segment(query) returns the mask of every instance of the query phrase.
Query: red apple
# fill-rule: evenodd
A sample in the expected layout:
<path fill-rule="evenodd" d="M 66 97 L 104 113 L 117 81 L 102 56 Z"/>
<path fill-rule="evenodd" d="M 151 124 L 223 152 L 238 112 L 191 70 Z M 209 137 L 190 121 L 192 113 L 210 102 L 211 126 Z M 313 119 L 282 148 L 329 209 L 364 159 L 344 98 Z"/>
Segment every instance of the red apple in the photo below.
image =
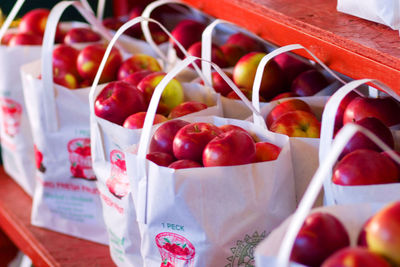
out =
<path fill-rule="evenodd" d="M 205 25 L 197 21 L 187 19 L 179 22 L 171 32 L 172 36 L 186 49 L 196 42 L 201 41 L 202 32 L 205 28 Z M 173 43 L 176 53 L 179 58 L 184 58 L 184 55 L 171 38 L 169 42 Z"/>
<path fill-rule="evenodd" d="M 357 247 L 348 247 L 340 250 L 336 252 L 327 259 L 323 263 L 320 267 L 391 267 L 391 265 L 382 257 L 378 254 L 372 252 L 365 248 Z"/>
<path fill-rule="evenodd" d="M 154 133 L 150 142 L 150 146 L 149 151 L 152 152 L 162 152 L 166 153 L 173 154 L 173 140 L 178 130 L 185 126 L 189 124 L 189 122 L 178 119 L 168 121 L 161 125 Z"/>
<path fill-rule="evenodd" d="M 85 80 L 83 80 L 80 82 L 78 87 L 80 88 L 84 88 L 89 87 L 92 85 L 92 81 L 91 81 L 87 79 Z"/>
<path fill-rule="evenodd" d="M 8 45 L 10 40 L 16 33 L 5 33 L 2 39 L 1 40 L 1 44 L 4 45 Z"/>
<path fill-rule="evenodd" d="M 53 51 L 53 70 L 56 71 L 63 72 L 67 72 L 77 76 L 79 75 L 78 72 L 76 65 L 76 62 L 79 54 L 79 50 L 76 49 L 71 46 L 61 44 L 56 47 Z"/>
<path fill-rule="evenodd" d="M 392 160 L 391 160 L 386 156 L 376 151 L 364 149 L 358 149 L 344 156 L 336 165 L 333 172 L 332 182 L 338 185 L 368 185 L 394 183 L 399 182 L 399 170 Z"/>
<path fill-rule="evenodd" d="M 97 72 L 106 49 L 105 45 L 99 44 L 92 44 L 87 46 L 82 50 L 80 52 L 77 59 L 77 68 L 80 75 L 83 79 L 87 79 L 93 81 Z M 115 48 L 113 48 L 110 54 L 103 71 L 99 82 L 104 83 L 116 80 L 117 74 L 118 69 L 122 61 L 122 57 L 120 52 Z"/>
<path fill-rule="evenodd" d="M 257 142 L 256 145 L 256 151 L 255 162 L 260 162 L 276 160 L 280 154 L 281 148 L 271 143 L 267 142 Z"/>
<path fill-rule="evenodd" d="M 258 138 L 257 136 L 253 134 L 238 126 L 230 124 L 226 124 L 218 127 L 222 132 L 227 132 L 233 130 L 242 131 L 248 134 L 252 137 L 255 142 L 257 142 Z"/>
<path fill-rule="evenodd" d="M 113 17 L 110 17 L 103 19 L 102 23 L 104 27 L 105 27 L 111 30 L 116 31 L 124 24 L 124 20 L 123 22 L 120 18 Z"/>
<path fill-rule="evenodd" d="M 176 160 L 175 159 L 171 154 L 170 154 L 162 152 L 152 152 L 146 155 L 146 159 L 150 160 L 151 161 L 160 166 L 164 166 L 167 167 Z"/>
<path fill-rule="evenodd" d="M 135 86 L 137 86 L 143 78 L 152 73 L 153 73 L 153 71 L 147 70 L 140 70 L 142 71 L 137 71 L 129 75 L 125 78 L 123 80 Z"/>
<path fill-rule="evenodd" d="M 390 147 L 394 149 L 394 140 L 391 131 L 383 122 L 376 118 L 372 117 L 366 117 L 354 123 L 364 127 L 369 130 L 382 140 L 385 143 Z M 362 133 L 358 132 L 348 142 L 342 152 L 340 158 L 341 158 L 347 154 L 358 149 L 368 149 L 378 151 L 378 152 L 383 150 L 370 139 Z"/>
<path fill-rule="evenodd" d="M 308 266 L 315 267 L 319 267 L 323 261 L 335 252 L 342 248 L 349 246 L 350 242 L 348 234 L 342 223 L 334 216 L 328 213 L 320 212 L 315 212 L 315 213 L 308 215 L 295 240 L 290 259 L 295 262 Z"/>
<path fill-rule="evenodd" d="M 235 66 L 233 72 L 233 79 L 235 83 L 238 87 L 243 87 L 249 90 L 252 90 L 254 80 L 257 68 L 261 60 L 266 54 L 259 52 L 251 52 L 240 59 Z M 259 93 L 264 99 L 268 100 L 280 93 L 284 90 L 285 80 L 284 74 L 277 63 L 273 60 L 270 60 L 265 66 L 259 91 Z"/>
<path fill-rule="evenodd" d="M 278 64 L 285 74 L 287 78 L 288 84 L 291 84 L 294 79 L 300 74 L 308 70 L 312 69 L 312 66 L 306 63 L 287 53 L 283 53 L 273 57 L 277 64 Z"/>
<path fill-rule="evenodd" d="M 221 68 L 223 68 L 227 66 L 227 64 L 224 55 L 222 51 L 218 45 L 212 44 L 211 53 L 211 61 L 216 64 Z M 202 42 L 200 41 L 193 44 L 189 47 L 187 51 L 189 55 L 190 55 L 201 58 L 202 56 L 201 52 L 202 46 Z M 196 60 L 193 64 L 197 64 L 199 68 L 201 68 L 201 64 L 200 60 Z M 194 68 L 193 65 L 189 65 L 189 67 Z"/>
<path fill-rule="evenodd" d="M 133 114 L 126 118 L 123 124 L 124 129 L 125 128 L 132 129 L 142 129 L 144 124 L 144 121 L 146 117 L 147 113 L 147 112 L 142 111 L 144 112 L 140 112 Z M 155 114 L 155 119 L 154 117 L 153 125 L 167 121 L 168 119 L 164 116 L 160 114 Z"/>
<path fill-rule="evenodd" d="M 95 113 L 97 116 L 109 121 L 117 124 L 122 125 L 126 118 L 132 114 L 143 111 L 145 111 L 147 106 L 143 97 L 143 93 L 134 86 L 122 81 L 110 82 L 106 87 L 105 86 L 97 97 L 95 101 Z"/>
<path fill-rule="evenodd" d="M 385 125 L 389 127 L 400 123 L 400 116 L 397 115 L 400 114 L 400 108 L 398 104 L 395 100 L 390 97 L 378 98 L 374 98 L 358 96 L 356 97 L 348 104 L 343 116 L 343 124 L 350 122 L 354 122 L 359 120 L 365 117 L 375 117 L 381 120 Z"/>
<path fill-rule="evenodd" d="M 274 132 L 284 134 L 290 137 L 299 137 L 320 138 L 320 130 L 321 124 L 318 120 L 315 115 L 309 112 L 304 111 L 300 110 L 296 110 L 288 112 L 281 116 L 273 123 L 269 129 Z"/>
<path fill-rule="evenodd" d="M 242 131 L 233 130 L 231 131 L 225 132 L 219 135 L 210 141 L 205 147 L 203 153 L 203 164 L 205 167 L 222 166 L 229 166 L 246 164 L 253 163 L 255 159 L 256 153 L 256 146 L 251 135 Z"/>
<path fill-rule="evenodd" d="M 180 82 L 176 79 L 172 79 L 167 85 L 163 92 L 158 106 L 157 113 L 167 116 L 173 108 L 177 106 L 182 103 L 184 99 L 184 95 L 183 88 Z M 156 87 L 166 75 L 164 72 L 155 72 L 144 77 L 138 85 L 138 89 L 142 91 L 144 95 L 146 101 L 149 103 Z"/>
<path fill-rule="evenodd" d="M 70 89 L 75 89 L 79 88 L 79 82 L 77 77 L 72 73 L 65 72 L 61 71 L 55 71 L 55 72 L 53 75 L 53 79 L 54 83 L 58 84 Z"/>
<path fill-rule="evenodd" d="M 327 80 L 320 72 L 314 69 L 313 69 L 300 73 L 295 79 L 294 79 L 291 85 L 291 91 L 300 96 L 310 96 L 314 95 L 329 85 L 328 81 Z"/>
<path fill-rule="evenodd" d="M 357 238 L 357 242 L 356 245 L 362 247 L 368 247 L 367 241 L 366 238 L 366 227 L 368 224 L 371 218 L 365 222 L 360 231 Z"/>
<path fill-rule="evenodd" d="M 280 102 L 279 100 L 277 107 L 276 105 L 268 114 L 266 118 L 266 122 L 268 127 L 272 127 L 270 126 L 279 118 L 286 113 L 291 111 L 300 110 L 312 113 L 312 111 L 310 107 L 307 103 L 302 100 L 298 99 L 291 99 Z"/>
<path fill-rule="evenodd" d="M 225 45 L 221 45 L 220 47 L 223 53 L 227 63 L 227 67 L 233 67 L 240 59 L 242 57 L 249 52 L 244 48 L 238 45 L 232 44 L 223 44 Z"/>
<path fill-rule="evenodd" d="M 97 42 L 101 40 L 101 36 L 97 33 L 94 31 L 90 29 L 81 27 L 76 27 L 78 28 L 73 28 L 69 30 L 66 34 L 64 38 L 64 43 L 69 45 L 77 43 Z"/>
<path fill-rule="evenodd" d="M 8 45 L 10 46 L 29 45 L 41 45 L 42 43 L 42 38 L 40 35 L 29 33 L 17 33 L 9 40 Z"/>
<path fill-rule="evenodd" d="M 273 101 L 285 98 L 294 97 L 298 97 L 298 95 L 292 92 L 285 92 L 281 93 L 272 98 L 271 101 Z"/>
<path fill-rule="evenodd" d="M 244 88 L 239 88 L 241 92 L 245 95 L 247 99 L 251 101 L 252 99 L 252 90 L 251 90 Z M 232 90 L 232 91 L 227 94 L 226 97 L 232 99 L 241 100 L 239 96 L 237 95 L 235 91 Z M 262 101 L 262 99 L 264 98 L 260 97 L 260 101 Z"/>
<path fill-rule="evenodd" d="M 373 216 L 368 223 L 366 227 L 366 238 L 368 247 L 371 251 L 379 254 L 390 260 L 396 266 L 400 266 L 400 202 L 395 202 L 388 205 L 382 209 Z"/>
<path fill-rule="evenodd" d="M 221 134 L 221 130 L 217 127 L 210 123 L 205 123 L 200 122 L 196 123 L 192 123 L 183 127 L 177 132 L 173 141 L 173 150 L 174 156 L 178 159 L 188 159 L 199 162 L 202 162 L 202 157 L 203 151 L 206 145 L 215 137 Z"/>
<path fill-rule="evenodd" d="M 358 92 L 352 91 L 346 95 L 342 100 L 340 103 L 336 113 L 335 120 L 334 132 L 337 133 L 337 132 L 343 125 L 343 119 L 344 113 L 348 105 L 355 97 L 359 96 Z"/>
<path fill-rule="evenodd" d="M 224 96 L 227 96 L 231 91 L 232 93 L 232 89 L 228 84 L 221 76 L 218 72 L 214 71 L 213 73 L 212 71 L 212 85 L 214 89 L 217 93 L 219 93 Z M 232 81 L 233 77 L 232 74 L 228 72 L 224 71 L 224 72 Z"/>
<path fill-rule="evenodd" d="M 50 12 L 48 9 L 40 8 L 36 8 L 26 13 L 21 19 L 20 23 L 18 27 L 18 31 L 21 33 L 29 33 L 41 36 L 43 36 L 45 31 L 47 19 Z"/>
<path fill-rule="evenodd" d="M 238 33 L 232 34 L 228 39 L 225 44 L 233 44 L 241 47 L 247 51 L 248 52 L 264 52 L 265 50 L 263 47 L 257 40 L 250 37 L 249 36 L 239 32 Z"/>
<path fill-rule="evenodd" d="M 203 167 L 200 163 L 195 161 L 186 159 L 181 159 L 183 160 L 179 160 L 172 163 L 168 166 L 169 168 L 178 169 L 192 168 Z"/>
<path fill-rule="evenodd" d="M 200 111 L 205 109 L 209 107 L 205 104 L 200 102 L 194 101 L 187 101 L 180 104 L 171 110 L 170 114 L 169 114 L 168 118 L 171 119 L 177 118 L 182 116 Z"/>
<path fill-rule="evenodd" d="M 122 80 L 129 76 L 129 75 L 139 71 L 146 70 L 153 71 L 151 72 L 156 72 L 161 71 L 161 67 L 157 60 L 153 57 L 145 54 L 134 54 L 133 56 L 127 59 L 123 62 L 119 68 L 118 73 L 118 80 Z"/>
<path fill-rule="evenodd" d="M 151 32 L 152 38 L 157 45 L 167 42 L 169 40 L 169 36 L 163 30 L 159 29 L 160 30 L 152 30 Z"/>

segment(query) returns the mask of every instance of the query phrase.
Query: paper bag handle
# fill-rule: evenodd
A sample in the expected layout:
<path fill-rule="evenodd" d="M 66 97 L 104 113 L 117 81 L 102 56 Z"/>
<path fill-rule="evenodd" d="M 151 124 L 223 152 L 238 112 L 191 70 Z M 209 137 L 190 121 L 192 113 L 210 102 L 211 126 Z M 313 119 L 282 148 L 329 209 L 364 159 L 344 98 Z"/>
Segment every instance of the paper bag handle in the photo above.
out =
<path fill-rule="evenodd" d="M 259 92 L 262 80 L 264 69 L 266 65 L 271 59 L 280 54 L 294 50 L 301 49 L 305 50 L 308 54 L 312 56 L 315 60 L 320 65 L 333 77 L 339 81 L 343 84 L 347 83 L 337 75 L 309 50 L 303 46 L 299 44 L 290 44 L 292 45 L 287 45 L 276 49 L 263 57 L 258 65 L 256 73 L 254 80 L 252 91 L 252 102 L 257 111 L 260 111 Z"/>
<path fill-rule="evenodd" d="M 319 161 L 323 162 L 330 151 L 333 139 L 335 120 L 336 113 L 340 103 L 346 95 L 361 85 L 368 83 L 372 83 L 386 93 L 393 97 L 400 102 L 400 97 L 390 88 L 388 86 L 377 80 L 369 79 L 361 79 L 359 80 L 351 81 L 340 88 L 332 95 L 327 103 L 324 108 L 322 116 L 321 125 L 321 133 L 319 151 Z M 333 198 L 331 194 L 332 190 L 326 190 L 325 197 L 328 201 L 328 203 L 333 203 Z M 328 180 L 324 183 L 327 188 L 331 187 L 331 184 Z M 330 172 L 328 175 L 332 173 Z"/>
<path fill-rule="evenodd" d="M 17 0 L 14 5 L 12 9 L 6 19 L 2 25 L 0 29 L 0 42 L 8 29 L 12 22 L 15 18 L 23 4 L 24 4 L 25 0 Z"/>
<path fill-rule="evenodd" d="M 105 1 L 106 0 L 98 0 L 97 10 L 96 15 L 97 13 L 97 19 L 100 21 L 102 21 L 104 15 Z M 91 6 L 90 5 L 87 0 L 80 0 L 85 8 L 92 10 Z"/>
<path fill-rule="evenodd" d="M 53 71 L 52 56 L 57 25 L 64 11 L 70 6 L 74 6 L 85 19 L 101 34 L 109 41 L 112 37 L 111 33 L 97 20 L 92 11 L 85 8 L 84 7 L 81 2 L 75 1 L 62 1 L 53 7 L 48 17 L 43 40 L 41 60 L 41 70 L 44 90 L 43 95 L 46 105 L 43 107 L 45 112 L 45 123 L 47 131 L 52 132 L 57 131 L 58 127 L 58 121 L 57 119 L 54 88 L 53 81 Z"/>
<path fill-rule="evenodd" d="M 382 150 L 386 151 L 391 158 L 399 164 L 400 164 L 400 157 L 388 146 L 373 133 L 367 129 L 361 126 L 352 123 L 348 123 L 338 133 L 329 152 L 324 160 L 320 164 L 296 210 L 292 217 L 282 241 L 277 258 L 277 267 L 288 267 L 291 253 L 296 237 L 306 218 L 310 212 L 317 197 L 323 185 L 324 181 L 333 167 L 342 151 L 348 142 L 357 132 L 361 132 L 378 145 Z"/>
<path fill-rule="evenodd" d="M 148 177 L 146 174 L 146 170 L 145 159 L 148 147 L 150 142 L 151 130 L 158 105 L 163 91 L 169 82 L 181 71 L 196 60 L 204 60 L 197 57 L 191 56 L 186 58 L 179 64 L 169 71 L 156 87 L 151 98 L 147 112 L 139 142 L 138 153 L 138 159 L 140 163 L 137 167 L 141 173 L 140 178 L 142 178 L 141 185 L 142 190 L 139 197 L 142 201 L 144 208 L 137 211 L 137 220 L 146 224 L 147 222 L 148 186 Z M 241 91 L 215 63 L 209 62 L 211 65 L 231 87 L 245 103 L 256 115 L 262 117 L 254 108 L 251 103 Z"/>

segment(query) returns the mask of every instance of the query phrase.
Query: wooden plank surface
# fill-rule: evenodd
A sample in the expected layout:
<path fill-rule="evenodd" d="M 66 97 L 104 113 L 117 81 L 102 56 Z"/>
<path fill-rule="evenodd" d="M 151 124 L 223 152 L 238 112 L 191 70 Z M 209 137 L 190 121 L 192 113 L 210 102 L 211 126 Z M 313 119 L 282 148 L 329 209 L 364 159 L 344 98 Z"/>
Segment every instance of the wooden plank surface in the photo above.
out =
<path fill-rule="evenodd" d="M 185 2 L 215 17 L 227 20 L 243 27 L 257 34 L 263 38 L 279 46 L 295 43 L 299 43 L 308 48 L 333 69 L 355 79 L 364 78 L 374 78 L 380 80 L 393 88 L 400 95 L 400 41 L 399 32 L 393 30 L 386 26 L 341 13 L 336 10 L 336 0 L 217 0 L 182 0 Z M 298 54 L 310 58 L 306 53 L 298 52 Z"/>
<path fill-rule="evenodd" d="M 18 248 L 31 258 L 35 267 L 46 266 L 61 266 L 65 267 L 92 266 L 115 266 L 112 261 L 109 252 L 109 248 L 103 245 L 69 236 L 30 225 L 30 218 L 32 202 L 31 198 L 5 173 L 2 167 L 0 169 L 0 226 Z"/>

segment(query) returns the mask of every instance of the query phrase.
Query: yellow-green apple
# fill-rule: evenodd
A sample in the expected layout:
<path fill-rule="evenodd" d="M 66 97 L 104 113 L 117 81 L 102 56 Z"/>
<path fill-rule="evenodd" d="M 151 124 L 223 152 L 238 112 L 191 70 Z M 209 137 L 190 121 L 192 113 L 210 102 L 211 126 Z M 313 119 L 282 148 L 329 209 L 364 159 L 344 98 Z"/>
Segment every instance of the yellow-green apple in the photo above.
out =
<path fill-rule="evenodd" d="M 376 118 L 372 117 L 366 117 L 354 123 L 359 125 L 371 131 L 372 132 L 391 148 L 394 149 L 394 139 L 391 131 L 383 122 Z M 368 149 L 378 151 L 378 152 L 383 150 L 370 139 L 362 133 L 358 132 L 350 139 L 341 153 L 340 158 L 341 158 L 347 154 L 358 149 Z"/>
<path fill-rule="evenodd" d="M 392 265 L 388 262 L 380 255 L 376 253 L 372 252 L 365 248 L 359 247 L 348 247 L 339 250 L 332 255 L 322 263 L 321 267 L 391 267 Z"/>
<path fill-rule="evenodd" d="M 232 44 L 224 44 L 220 46 L 220 47 L 225 57 L 227 63 L 227 67 L 233 67 L 239 60 L 242 57 L 249 52 L 244 48 L 238 45 Z"/>
<path fill-rule="evenodd" d="M 43 37 L 45 30 L 48 16 L 50 12 L 48 9 L 42 8 L 38 8 L 30 11 L 25 14 L 21 19 L 20 23 L 18 27 L 18 31 L 21 33 L 28 33 L 35 34 Z"/>
<path fill-rule="evenodd" d="M 397 102 L 390 97 L 376 98 L 369 97 L 357 96 L 348 104 L 345 110 L 343 117 L 343 124 L 350 122 L 354 122 L 359 120 L 365 117 L 375 117 L 381 120 L 385 125 L 389 127 L 400 123 L 400 116 L 397 115 L 400 114 L 400 108 Z"/>
<path fill-rule="evenodd" d="M 96 116 L 117 124 L 122 125 L 126 118 L 132 114 L 139 112 L 144 111 L 147 107 L 146 103 L 144 99 L 143 93 L 134 86 L 126 82 L 120 81 L 116 81 L 110 83 L 104 87 L 100 94 L 96 98 L 94 107 Z"/>
<path fill-rule="evenodd" d="M 298 97 L 298 95 L 292 92 L 285 92 L 281 93 L 272 98 L 271 101 L 273 101 L 285 98 L 294 97 Z"/>
<path fill-rule="evenodd" d="M 200 111 L 206 109 L 208 106 L 205 104 L 200 102 L 194 101 L 185 101 L 187 102 L 183 102 L 177 106 L 172 109 L 168 116 L 169 119 L 172 119 L 184 116 L 185 115 Z"/>
<path fill-rule="evenodd" d="M 256 149 L 255 162 L 260 162 L 276 160 L 280 154 L 281 148 L 271 143 L 267 142 L 258 142 L 254 145 L 256 145 Z"/>
<path fill-rule="evenodd" d="M 78 27 L 71 29 L 67 31 L 66 35 L 64 37 L 64 43 L 69 45 L 77 43 L 97 42 L 101 40 L 101 36 L 99 34 L 92 30 L 88 28 Z"/>
<path fill-rule="evenodd" d="M 202 32 L 204 31 L 205 25 L 200 22 L 194 20 L 186 19 L 179 22 L 174 28 L 171 32 L 172 36 L 187 50 L 190 46 L 196 42 L 201 41 Z M 178 57 L 183 58 L 185 56 L 171 38 L 170 41 L 172 43 Z"/>
<path fill-rule="evenodd" d="M 82 49 L 79 54 L 77 60 L 77 68 L 80 75 L 83 79 L 87 79 L 93 81 L 105 52 L 106 48 L 103 44 L 91 44 Z M 115 48 L 113 48 L 108 58 L 100 79 L 100 83 L 104 83 L 116 80 L 117 74 L 118 69 L 122 61 L 122 57 L 120 52 Z"/>
<path fill-rule="evenodd" d="M 229 166 L 246 164 L 253 163 L 255 159 L 256 151 L 256 146 L 254 141 L 250 134 L 243 131 L 235 130 L 230 131 L 221 133 L 210 141 L 205 147 L 203 153 L 202 159 L 204 167 L 223 166 Z"/>
<path fill-rule="evenodd" d="M 275 120 L 276 121 L 279 118 L 286 113 L 291 111 L 300 110 L 308 112 L 312 112 L 311 108 L 307 103 L 302 100 L 298 99 L 290 99 L 282 101 L 278 101 L 278 103 L 268 114 L 266 118 L 266 122 L 268 127 L 272 127 L 271 126 Z"/>
<path fill-rule="evenodd" d="M 340 220 L 328 213 L 322 212 L 316 212 L 308 215 L 295 240 L 291 254 L 290 259 L 295 262 L 308 266 L 315 267 L 319 267 L 325 259 L 340 249 L 350 245 L 349 235 Z"/>
<path fill-rule="evenodd" d="M 76 89 L 80 87 L 78 79 L 73 73 L 64 72 L 66 71 L 55 70 L 53 76 L 53 80 L 55 84 L 61 85 L 69 89 Z"/>
<path fill-rule="evenodd" d="M 79 50 L 78 50 L 73 47 L 68 45 L 61 44 L 54 48 L 53 53 L 53 70 L 56 72 L 64 72 L 71 73 L 76 76 L 80 75 L 79 74 L 76 65 L 77 59 L 79 54 Z"/>
<path fill-rule="evenodd" d="M 314 69 L 312 69 L 301 73 L 295 78 L 291 84 L 291 91 L 300 96 L 310 96 L 314 95 L 329 85 L 328 81 L 322 73 Z"/>
<path fill-rule="evenodd" d="M 132 129 L 141 129 L 143 128 L 145 117 L 146 119 L 147 112 L 142 111 L 131 115 L 126 118 L 123 124 L 124 129 L 125 128 Z M 160 114 L 155 114 L 155 119 L 154 117 L 153 125 L 167 121 L 168 119 L 164 116 Z"/>
<path fill-rule="evenodd" d="M 288 84 L 290 85 L 295 78 L 300 74 L 308 70 L 312 69 L 312 66 L 306 63 L 287 53 L 283 53 L 273 57 L 277 64 L 278 64 L 285 74 L 287 79 Z"/>
<path fill-rule="evenodd" d="M 203 167 L 199 162 L 191 160 L 185 159 L 181 159 L 183 160 L 178 160 L 172 163 L 168 166 L 169 168 L 178 169 L 192 168 Z"/>
<path fill-rule="evenodd" d="M 176 134 L 173 141 L 173 152 L 174 156 L 178 159 L 188 159 L 202 163 L 203 151 L 206 146 L 212 139 L 221 134 L 221 130 L 216 126 L 210 123 L 196 122 L 198 123 L 192 123 L 181 128 Z"/>
<path fill-rule="evenodd" d="M 1 44 L 4 45 L 8 45 L 10 40 L 16 33 L 10 32 L 7 33 L 6 32 L 1 40 Z"/>
<path fill-rule="evenodd" d="M 146 159 L 150 160 L 151 161 L 160 166 L 164 166 L 167 167 L 176 160 L 175 159 L 171 154 L 170 154 L 162 152 L 151 152 L 146 155 Z"/>
<path fill-rule="evenodd" d="M 150 142 L 149 152 L 162 152 L 167 153 L 173 155 L 173 140 L 177 132 L 183 127 L 189 124 L 189 122 L 182 120 L 178 119 L 174 119 L 166 122 L 159 127 L 157 129 L 154 133 Z"/>
<path fill-rule="evenodd" d="M 129 75 L 125 78 L 123 80 L 135 86 L 137 86 L 143 78 L 152 73 L 153 73 L 153 71 L 147 70 L 140 70 L 142 71 L 137 71 Z"/>
<path fill-rule="evenodd" d="M 161 67 L 158 61 L 153 57 L 149 55 L 140 53 L 132 56 L 124 61 L 119 68 L 118 73 L 118 80 L 122 80 L 129 76 L 129 75 L 138 71 L 147 70 L 154 72 L 156 72 L 161 71 Z"/>
<path fill-rule="evenodd" d="M 355 97 L 360 96 L 356 91 L 352 91 L 346 95 L 341 101 L 337 110 L 335 118 L 335 123 L 334 130 L 335 134 L 340 130 L 343 125 L 343 119 L 344 113 L 348 105 Z"/>
<path fill-rule="evenodd" d="M 396 266 L 400 266 L 400 202 L 395 202 L 386 206 L 375 214 L 368 223 L 366 227 L 366 237 L 367 243 L 369 250 L 374 252 L 380 254 L 386 258 Z"/>
<path fill-rule="evenodd" d="M 157 113 L 167 116 L 173 108 L 177 106 L 182 103 L 184 99 L 184 95 L 183 88 L 180 82 L 176 79 L 172 79 L 167 85 L 162 93 L 160 101 L 158 106 Z M 153 94 L 154 90 L 156 87 L 166 75 L 164 72 L 155 72 L 144 77 L 138 85 L 138 89 L 142 91 L 144 95 L 146 102 L 149 103 Z"/>
<path fill-rule="evenodd" d="M 242 57 L 237 63 L 234 68 L 233 73 L 233 79 L 235 83 L 238 87 L 242 87 L 247 89 L 252 90 L 254 80 L 256 73 L 257 68 L 261 60 L 266 54 L 259 52 L 251 52 Z M 280 93 L 284 90 L 285 80 L 284 74 L 277 63 L 273 60 L 270 60 L 266 65 L 263 72 L 261 84 L 259 89 L 259 93 L 264 99 L 268 100 Z"/>
<path fill-rule="evenodd" d="M 281 116 L 273 123 L 269 129 L 274 132 L 284 134 L 290 137 L 299 137 L 320 138 L 320 130 L 321 124 L 313 113 L 308 112 L 300 110 L 296 110 L 292 111 L 286 113 Z"/>
<path fill-rule="evenodd" d="M 233 44 L 241 47 L 248 52 L 264 52 L 265 50 L 261 44 L 261 43 L 254 39 L 249 36 L 239 32 L 234 34 L 233 34 L 229 37 L 225 43 L 226 44 Z"/>
<path fill-rule="evenodd" d="M 211 61 L 216 64 L 221 68 L 223 68 L 227 66 L 227 65 L 224 54 L 223 53 L 219 46 L 215 44 L 212 44 L 211 53 Z M 189 47 L 187 51 L 189 55 L 201 58 L 202 56 L 201 52 L 202 46 L 202 42 L 200 41 L 193 44 Z M 197 60 L 193 63 L 198 65 L 197 66 L 201 68 L 201 64 L 200 60 Z M 193 65 L 189 65 L 189 67 L 194 68 Z"/>
<path fill-rule="evenodd" d="M 394 183 L 399 182 L 399 170 L 393 161 L 381 153 L 372 150 L 364 149 L 358 149 L 346 155 L 338 162 L 333 171 L 332 182 L 338 185 L 348 186 L 355 185 L 368 185 Z"/>
<path fill-rule="evenodd" d="M 28 33 L 15 33 L 11 38 L 8 43 L 9 46 L 29 45 L 41 45 L 42 43 L 42 36 L 36 34 Z"/>

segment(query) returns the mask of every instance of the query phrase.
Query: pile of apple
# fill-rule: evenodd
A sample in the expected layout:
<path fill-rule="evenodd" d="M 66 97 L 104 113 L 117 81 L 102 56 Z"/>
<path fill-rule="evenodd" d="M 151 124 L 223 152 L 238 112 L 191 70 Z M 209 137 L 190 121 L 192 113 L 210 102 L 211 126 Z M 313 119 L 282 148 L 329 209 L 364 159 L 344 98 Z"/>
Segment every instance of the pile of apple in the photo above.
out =
<path fill-rule="evenodd" d="M 357 133 L 348 143 L 342 152 L 339 161 L 336 165 L 333 172 L 332 182 L 338 185 L 350 186 L 353 185 L 366 185 L 396 183 L 400 182 L 400 170 L 397 164 L 371 140 L 361 133 Z M 390 147 L 394 150 L 394 139 L 389 127 L 400 123 L 400 107 L 397 102 L 390 97 L 375 98 L 362 96 L 355 92 L 352 92 L 343 99 L 339 106 L 335 121 L 335 130 L 338 131 L 345 123 L 352 122 L 362 126 L 371 131 Z"/>
<path fill-rule="evenodd" d="M 370 218 L 363 226 L 359 234 L 356 247 L 350 247 L 350 240 L 349 235 L 340 220 L 331 214 L 323 212 L 316 212 L 308 216 L 298 234 L 295 241 L 291 254 L 291 260 L 312 267 L 334 267 L 338 266 L 357 267 L 387 267 L 400 265 L 400 202 L 396 202 L 386 206 Z"/>
<path fill-rule="evenodd" d="M 290 137 L 299 137 L 320 138 L 320 133 L 321 123 L 313 112 L 308 104 L 302 100 L 293 98 L 295 99 L 290 99 L 279 101 L 277 105 L 269 112 L 266 118 L 266 122 L 268 129 L 274 132 L 287 135 Z"/>
<path fill-rule="evenodd" d="M 227 124 L 219 127 L 211 123 L 198 122 L 192 123 L 179 119 L 175 119 L 162 124 L 155 132 L 151 139 L 149 151 L 146 158 L 158 165 L 176 169 L 201 167 L 228 166 L 239 165 L 274 160 L 279 156 L 281 148 L 269 142 L 255 142 L 255 140 L 249 132 L 238 126 Z"/>
<path fill-rule="evenodd" d="M 41 45 L 42 43 L 48 16 L 50 12 L 48 9 L 38 8 L 39 9 L 34 9 L 26 13 L 21 19 L 17 32 L 10 32 L 4 35 L 1 41 L 2 45 L 14 46 L 21 45 Z M 97 42 L 101 40 L 101 36 L 99 34 L 88 28 L 81 27 L 77 27 L 65 30 L 58 26 L 55 39 L 57 43 L 72 44 L 78 43 Z"/>

